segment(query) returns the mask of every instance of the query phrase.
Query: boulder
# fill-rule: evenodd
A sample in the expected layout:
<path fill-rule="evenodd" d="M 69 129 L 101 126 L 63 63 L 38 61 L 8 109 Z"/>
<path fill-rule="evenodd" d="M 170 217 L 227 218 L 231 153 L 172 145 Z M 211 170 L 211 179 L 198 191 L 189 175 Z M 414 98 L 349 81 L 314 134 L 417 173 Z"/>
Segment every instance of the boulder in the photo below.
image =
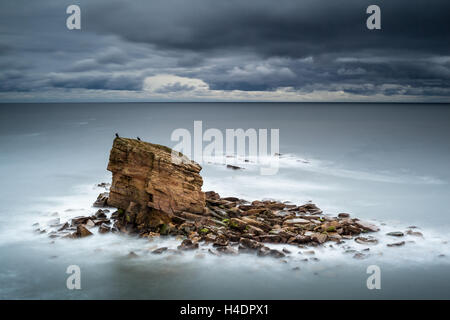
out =
<path fill-rule="evenodd" d="M 217 200 L 221 199 L 220 198 L 220 195 L 217 193 L 213 191 L 209 191 L 205 192 L 205 195 L 206 199 Z"/>
<path fill-rule="evenodd" d="M 312 240 L 310 236 L 301 235 L 297 235 L 294 240 L 293 242 L 295 242 L 301 244 L 305 244 L 311 242 Z"/>
<path fill-rule="evenodd" d="M 311 235 L 311 239 L 316 242 L 320 244 L 323 244 L 327 239 L 327 234 L 321 233 L 314 233 Z"/>
<path fill-rule="evenodd" d="M 321 230 L 329 233 L 336 232 L 336 230 L 340 228 L 341 226 L 339 222 L 337 221 L 329 221 L 331 222 L 326 222 L 321 225 Z"/>
<path fill-rule="evenodd" d="M 193 250 L 198 248 L 199 247 L 198 243 L 194 243 L 193 241 L 189 239 L 184 239 L 181 244 L 177 247 L 179 251 L 180 250 Z"/>
<path fill-rule="evenodd" d="M 86 227 L 91 228 L 95 226 L 95 224 L 90 218 L 89 221 L 88 219 L 84 225 Z"/>
<path fill-rule="evenodd" d="M 107 205 L 109 194 L 108 192 L 103 192 L 105 193 L 100 193 L 93 205 L 95 207 L 105 207 Z"/>
<path fill-rule="evenodd" d="M 240 238 L 240 244 L 245 248 L 253 250 L 257 250 L 263 247 L 264 245 L 261 243 L 257 241 L 247 238 Z"/>
<path fill-rule="evenodd" d="M 214 242 L 214 246 L 227 246 L 229 245 L 229 241 L 224 235 L 220 235 L 217 237 L 216 238 Z"/>
<path fill-rule="evenodd" d="M 108 170 L 112 172 L 112 182 L 107 203 L 110 206 L 118 208 L 124 211 L 123 223 L 134 226 L 139 232 L 147 231 L 169 222 L 174 215 L 184 212 L 199 214 L 203 214 L 205 206 L 205 195 L 201 190 L 203 181 L 200 175 L 201 166 L 190 160 L 182 154 L 164 146 L 126 138 L 115 138 L 110 154 Z"/>
<path fill-rule="evenodd" d="M 99 219 L 104 218 L 108 217 L 106 216 L 106 212 L 109 212 L 106 210 L 99 209 L 94 215 L 95 217 Z"/>
<path fill-rule="evenodd" d="M 87 228 L 82 225 L 79 225 L 78 224 L 76 233 L 75 233 L 77 238 L 81 238 L 93 235 Z"/>
<path fill-rule="evenodd" d="M 107 224 L 103 223 L 104 224 L 101 224 L 98 230 L 99 233 L 108 233 L 111 229 Z"/>
<path fill-rule="evenodd" d="M 82 224 L 85 224 L 89 219 L 90 221 L 90 217 L 80 216 L 81 217 L 76 217 L 71 219 L 71 223 L 74 227 L 75 226 Z"/>

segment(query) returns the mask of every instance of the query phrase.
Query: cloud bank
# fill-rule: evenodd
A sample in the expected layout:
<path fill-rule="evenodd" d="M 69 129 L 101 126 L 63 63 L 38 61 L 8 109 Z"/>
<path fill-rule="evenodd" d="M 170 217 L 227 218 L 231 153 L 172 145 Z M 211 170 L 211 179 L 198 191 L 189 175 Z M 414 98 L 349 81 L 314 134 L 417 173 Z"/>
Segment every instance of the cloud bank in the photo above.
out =
<path fill-rule="evenodd" d="M 450 102 L 450 22 L 448 18 L 450 2 L 443 0 L 427 2 L 416 0 L 401 0 L 378 3 L 382 11 L 382 30 L 372 31 L 365 27 L 365 10 L 372 1 L 360 0 L 344 0 L 337 2 L 321 0 L 243 1 L 173 0 L 133 1 L 103 0 L 75 1 L 82 9 L 82 31 L 69 31 L 65 26 L 67 4 L 57 0 L 17 1 L 0 3 L 0 101 L 363 101 Z"/>

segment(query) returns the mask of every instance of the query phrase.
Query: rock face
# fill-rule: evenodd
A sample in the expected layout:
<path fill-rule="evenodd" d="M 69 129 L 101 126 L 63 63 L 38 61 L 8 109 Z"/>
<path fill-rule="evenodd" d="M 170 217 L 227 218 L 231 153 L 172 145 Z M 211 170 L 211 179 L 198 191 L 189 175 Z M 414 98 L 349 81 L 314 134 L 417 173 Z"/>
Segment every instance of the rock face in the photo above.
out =
<path fill-rule="evenodd" d="M 183 160 L 176 163 L 172 160 L 172 150 L 167 147 L 127 138 L 115 138 L 109 159 L 108 170 L 112 172 L 112 182 L 107 205 L 119 208 L 119 222 L 124 225 L 131 226 L 142 232 L 153 230 L 170 222 L 173 215 L 184 212 L 202 214 L 205 207 L 205 196 L 201 189 L 203 181 L 200 175 L 201 166 L 189 160 L 179 152 L 179 159 Z"/>

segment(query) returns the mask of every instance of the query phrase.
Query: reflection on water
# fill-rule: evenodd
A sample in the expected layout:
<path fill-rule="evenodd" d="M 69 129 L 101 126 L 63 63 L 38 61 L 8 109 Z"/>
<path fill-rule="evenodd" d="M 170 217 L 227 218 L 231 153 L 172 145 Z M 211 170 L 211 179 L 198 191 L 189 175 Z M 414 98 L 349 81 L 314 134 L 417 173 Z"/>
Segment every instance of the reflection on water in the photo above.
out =
<path fill-rule="evenodd" d="M 448 145 L 450 110 L 446 105 L 367 105 L 300 104 L 72 104 L 22 105 L 0 105 L 0 162 L 2 205 L 0 212 L 0 297 L 41 299 L 88 298 L 235 298 L 297 299 L 315 298 L 450 298 L 450 248 L 447 229 L 450 222 L 448 193 L 450 151 Z M 354 259 L 346 250 L 362 250 L 368 248 L 351 240 L 341 246 L 314 248 L 314 256 L 307 255 L 308 249 L 284 246 L 292 252 L 284 259 L 263 258 L 249 255 L 215 257 L 207 253 L 206 246 L 195 252 L 155 255 L 150 252 L 160 246 L 176 247 L 179 241 L 167 237 L 151 241 L 116 235 L 100 235 L 80 240 L 52 240 L 45 234 L 34 234 L 32 224 L 37 222 L 44 226 L 58 214 L 62 221 L 77 215 L 86 215 L 96 211 L 90 205 L 101 190 L 95 187 L 96 183 L 111 180 L 106 167 L 114 133 L 172 146 L 170 135 L 175 128 L 193 128 L 193 120 L 202 120 L 205 128 L 280 128 L 280 170 L 276 176 L 260 176 L 257 167 L 247 162 L 245 170 L 232 171 L 219 164 L 206 164 L 202 171 L 204 190 L 215 190 L 223 196 L 236 196 L 250 200 L 270 198 L 301 204 L 311 199 L 327 213 L 349 212 L 354 216 L 373 221 L 383 228 L 377 235 L 381 243 L 371 247 L 365 260 Z M 425 238 L 407 236 L 405 247 L 389 248 L 385 244 L 397 241 L 384 234 L 390 231 L 405 231 L 410 225 L 417 225 Z M 82 291 L 66 290 L 66 267 L 72 264 L 80 265 L 82 274 Z M 368 290 L 366 268 L 372 264 L 380 265 L 382 273 L 382 290 Z M 127 255 L 134 251 L 139 257 L 130 259 Z"/>

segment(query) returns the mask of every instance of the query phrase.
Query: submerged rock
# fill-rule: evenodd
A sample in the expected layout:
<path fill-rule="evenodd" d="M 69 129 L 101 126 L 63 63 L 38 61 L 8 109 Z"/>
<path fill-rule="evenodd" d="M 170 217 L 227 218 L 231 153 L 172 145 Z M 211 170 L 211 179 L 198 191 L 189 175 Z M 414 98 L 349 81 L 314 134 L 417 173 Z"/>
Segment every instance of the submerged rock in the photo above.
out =
<path fill-rule="evenodd" d="M 244 169 L 244 168 L 237 166 L 228 164 L 226 167 L 229 169 L 236 170 L 240 170 Z"/>
<path fill-rule="evenodd" d="M 284 253 L 280 251 L 275 249 L 271 249 L 269 253 L 269 255 L 275 258 L 281 258 L 285 257 L 285 254 Z"/>
<path fill-rule="evenodd" d="M 184 239 L 181 244 L 177 247 L 180 250 L 193 250 L 198 248 L 199 247 L 198 243 L 194 243 L 193 241 L 189 239 Z"/>
<path fill-rule="evenodd" d="M 356 240 L 355 241 L 360 244 L 377 244 L 378 242 L 379 241 L 375 238 L 371 237 L 358 237 L 354 239 Z"/>
<path fill-rule="evenodd" d="M 208 249 L 208 253 L 209 253 L 215 256 L 220 256 L 220 254 L 218 252 L 211 249 Z"/>
<path fill-rule="evenodd" d="M 421 232 L 409 230 L 405 232 L 407 233 L 406 234 L 413 236 L 419 237 L 423 237 L 423 234 Z"/>
<path fill-rule="evenodd" d="M 220 246 L 222 247 L 218 247 L 216 250 L 221 253 L 231 255 L 238 255 L 238 251 L 237 251 L 233 248 L 230 246 Z"/>
<path fill-rule="evenodd" d="M 397 231 L 393 231 L 395 232 L 390 232 L 385 235 L 389 235 L 388 236 L 403 237 L 404 236 L 403 232 Z"/>
<path fill-rule="evenodd" d="M 368 257 L 368 255 L 363 253 L 355 253 L 353 257 L 353 258 L 358 259 L 364 259 Z"/>
<path fill-rule="evenodd" d="M 156 249 L 151 252 L 154 254 L 160 254 L 168 250 L 168 248 L 166 247 L 163 247 Z"/>
<path fill-rule="evenodd" d="M 137 258 L 140 256 L 135 253 L 136 252 L 131 251 L 127 256 L 127 258 L 132 258 L 130 259 Z"/>
<path fill-rule="evenodd" d="M 271 249 L 268 247 L 264 246 L 260 248 L 259 248 L 257 252 L 257 255 L 262 257 L 267 256 L 270 254 Z"/>
<path fill-rule="evenodd" d="M 400 242 L 388 244 L 386 245 L 389 247 L 397 247 L 405 245 L 405 241 L 402 241 Z"/>

